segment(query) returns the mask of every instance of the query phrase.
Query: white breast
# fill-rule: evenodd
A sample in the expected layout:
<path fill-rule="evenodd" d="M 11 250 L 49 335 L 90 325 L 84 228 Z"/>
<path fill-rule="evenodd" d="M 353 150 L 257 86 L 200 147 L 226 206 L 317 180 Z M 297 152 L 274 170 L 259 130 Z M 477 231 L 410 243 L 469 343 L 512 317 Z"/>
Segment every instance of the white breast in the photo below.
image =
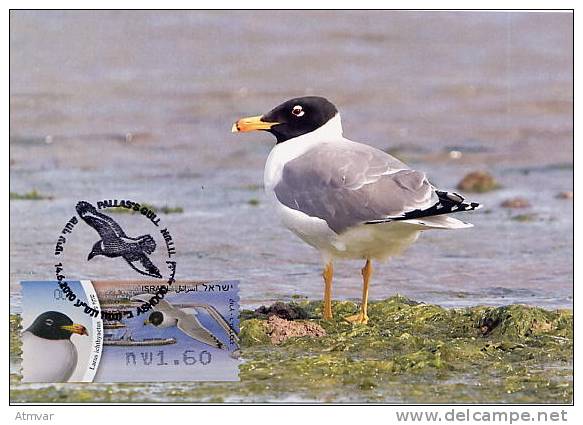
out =
<path fill-rule="evenodd" d="M 321 143 L 329 143 L 343 140 L 341 121 L 339 114 L 337 114 L 332 118 L 326 124 L 314 131 L 276 145 L 271 151 L 266 163 L 264 173 L 264 185 L 266 191 L 271 191 L 277 184 L 281 178 L 284 165 L 288 162 L 302 155 L 315 146 Z"/>
<path fill-rule="evenodd" d="M 23 353 L 22 370 L 23 378 L 23 382 L 67 382 L 73 373 L 76 367 L 78 354 L 74 344 L 69 340 L 50 340 L 38 337 L 27 331 L 22 333 Z"/>

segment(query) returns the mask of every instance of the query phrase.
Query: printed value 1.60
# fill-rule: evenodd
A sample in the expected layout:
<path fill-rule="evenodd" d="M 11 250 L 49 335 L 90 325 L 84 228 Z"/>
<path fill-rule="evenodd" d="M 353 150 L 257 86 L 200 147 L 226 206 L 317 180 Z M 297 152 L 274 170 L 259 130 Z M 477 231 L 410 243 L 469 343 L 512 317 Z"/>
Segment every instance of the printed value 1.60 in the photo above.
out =
<path fill-rule="evenodd" d="M 174 366 L 185 365 L 189 366 L 199 364 L 205 366 L 212 362 L 212 357 L 211 353 L 205 350 L 198 352 L 191 350 L 185 350 L 181 357 L 172 359 L 166 358 L 165 352 L 163 349 L 156 352 L 151 351 L 143 352 L 126 352 L 126 366 Z"/>

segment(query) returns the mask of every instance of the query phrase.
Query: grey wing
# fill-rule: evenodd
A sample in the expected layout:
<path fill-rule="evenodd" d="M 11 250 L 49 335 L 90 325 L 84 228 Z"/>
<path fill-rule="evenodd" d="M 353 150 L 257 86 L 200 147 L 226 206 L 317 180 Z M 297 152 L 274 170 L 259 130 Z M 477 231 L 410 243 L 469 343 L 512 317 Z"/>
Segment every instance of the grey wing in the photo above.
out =
<path fill-rule="evenodd" d="M 381 151 L 366 145 L 347 141 L 342 143 L 322 144 L 289 162 L 283 167 L 281 180 L 274 188 L 277 199 L 288 207 L 325 220 L 331 229 L 340 234 L 353 225 L 394 216 L 402 216 L 405 212 L 425 208 L 435 203 L 437 199 L 433 186 L 428 182 L 424 173 L 409 169 L 404 163 Z"/>
<path fill-rule="evenodd" d="M 194 339 L 214 347 L 221 349 L 224 347 L 223 343 L 214 336 L 209 330 L 205 328 L 195 316 L 181 311 L 178 317 L 177 327 L 187 335 Z"/>
<path fill-rule="evenodd" d="M 232 337 L 235 343 L 239 343 L 239 338 L 237 334 L 233 328 L 229 324 L 226 320 L 218 311 L 214 306 L 207 304 L 195 304 L 194 307 L 199 308 L 205 309 L 210 316 L 221 326 L 230 337 Z"/>

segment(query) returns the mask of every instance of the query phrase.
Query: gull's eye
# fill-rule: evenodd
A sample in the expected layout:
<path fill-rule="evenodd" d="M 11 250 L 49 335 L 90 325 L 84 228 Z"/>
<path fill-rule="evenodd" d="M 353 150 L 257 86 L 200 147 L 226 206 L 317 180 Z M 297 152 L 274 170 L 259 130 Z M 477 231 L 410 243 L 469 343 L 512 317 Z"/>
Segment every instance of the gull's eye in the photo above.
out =
<path fill-rule="evenodd" d="M 302 107 L 303 106 L 297 105 L 292 108 L 292 114 L 298 117 L 304 116 L 305 112 Z"/>
<path fill-rule="evenodd" d="M 53 326 L 54 322 L 52 319 L 46 319 L 45 322 L 46 325 L 49 326 Z"/>

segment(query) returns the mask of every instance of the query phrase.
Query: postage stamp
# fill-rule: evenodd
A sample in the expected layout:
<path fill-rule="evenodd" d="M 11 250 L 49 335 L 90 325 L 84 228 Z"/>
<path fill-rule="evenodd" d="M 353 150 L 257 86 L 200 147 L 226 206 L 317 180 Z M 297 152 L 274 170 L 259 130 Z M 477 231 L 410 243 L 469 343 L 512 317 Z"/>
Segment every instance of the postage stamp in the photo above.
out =
<path fill-rule="evenodd" d="M 68 302 L 65 293 L 52 282 L 42 281 L 21 282 L 23 303 L 22 324 L 22 366 L 23 382 L 92 382 L 96 372 L 96 365 L 100 362 L 103 334 L 103 324 L 100 318 L 85 313 L 84 309 L 74 307 L 73 303 Z M 68 286 L 76 293 L 77 301 L 99 311 L 99 302 L 95 291 L 90 281 L 71 281 Z"/>
<path fill-rule="evenodd" d="M 23 305 L 23 352 L 22 373 L 24 382 L 150 382 L 173 381 L 239 381 L 239 308 L 238 281 L 182 281 L 169 285 L 155 285 L 142 281 L 84 281 L 67 281 L 68 288 L 76 294 L 76 301 L 71 303 L 64 291 L 52 281 L 22 281 Z"/>

